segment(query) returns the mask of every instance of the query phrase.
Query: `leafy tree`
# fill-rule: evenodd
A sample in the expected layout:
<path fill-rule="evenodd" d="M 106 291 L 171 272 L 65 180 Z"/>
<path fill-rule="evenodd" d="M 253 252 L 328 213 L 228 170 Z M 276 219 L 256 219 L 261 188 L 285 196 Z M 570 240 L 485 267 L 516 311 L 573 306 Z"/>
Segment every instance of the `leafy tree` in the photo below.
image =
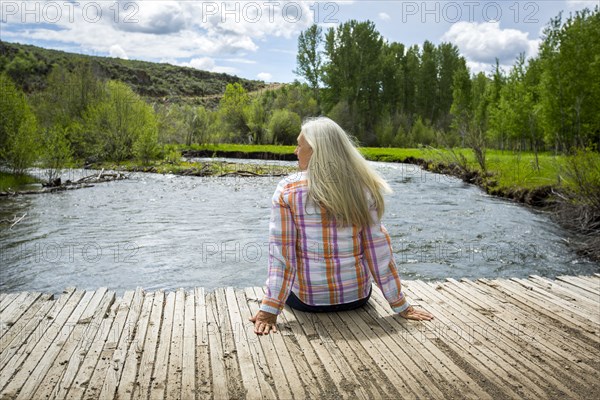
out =
<path fill-rule="evenodd" d="M 93 150 L 92 155 L 102 160 L 122 161 L 133 156 L 133 144 L 141 139 L 150 144 L 156 128 L 156 120 L 152 107 L 147 104 L 124 83 L 109 80 L 106 85 L 107 96 L 105 100 L 89 108 L 84 117 L 85 128 L 90 146 Z M 147 135 L 144 139 L 140 138 Z"/>
<path fill-rule="evenodd" d="M 28 167 L 32 166 L 37 157 L 39 146 L 39 139 L 37 121 L 27 102 L 26 98 L 23 92 L 17 88 L 10 78 L 4 74 L 0 74 L 0 92 L 2 95 L 0 98 L 0 158 L 14 173 L 23 174 Z"/>
<path fill-rule="evenodd" d="M 325 45 L 325 53 L 329 62 L 324 66 L 325 100 L 328 111 L 342 100 L 349 106 L 351 113 L 356 115 L 352 129 L 358 133 L 357 137 L 365 144 L 373 144 L 375 137 L 373 129 L 381 112 L 380 102 L 381 72 L 381 63 L 382 51 L 384 43 L 383 39 L 371 21 L 361 22 L 352 20 L 340 25 L 337 29 L 330 28 L 326 34 Z"/>
<path fill-rule="evenodd" d="M 269 132 L 272 143 L 277 144 L 291 145 L 295 143 L 298 135 L 301 129 L 301 120 L 298 114 L 284 109 L 274 111 L 269 121 Z"/>
<path fill-rule="evenodd" d="M 313 95 L 318 104 L 320 100 L 319 91 L 319 83 L 321 80 L 321 73 L 322 63 L 321 48 L 323 43 L 322 28 L 314 24 L 305 31 L 300 33 L 298 40 L 297 67 L 294 72 L 305 79 L 313 91 Z"/>
<path fill-rule="evenodd" d="M 267 139 L 267 130 L 268 114 L 260 99 L 253 99 L 250 104 L 245 110 L 245 118 L 249 129 L 249 133 L 251 137 L 251 142 L 257 144 L 263 144 Z"/>
<path fill-rule="evenodd" d="M 40 124 L 45 130 L 56 129 L 64 132 L 75 157 L 81 158 L 86 155 L 85 142 L 80 128 L 85 111 L 94 104 L 102 100 L 105 95 L 102 82 L 95 76 L 89 63 L 78 63 L 72 72 L 59 65 L 55 65 L 48 76 L 45 90 L 33 96 L 33 105 Z"/>
<path fill-rule="evenodd" d="M 45 64 L 41 62 L 33 55 L 27 51 L 19 50 L 14 58 L 4 66 L 4 71 L 15 83 L 26 91 L 30 91 L 45 69 Z"/>
<path fill-rule="evenodd" d="M 404 44 L 393 42 L 384 45 L 382 52 L 382 69 L 381 74 L 382 78 L 381 87 L 382 91 L 381 98 L 382 105 L 388 113 L 387 116 L 403 112 L 403 100 L 405 89 L 405 72 L 403 67 L 405 55 L 404 54 Z"/>
<path fill-rule="evenodd" d="M 219 104 L 219 112 L 223 119 L 229 126 L 232 139 L 236 142 L 241 142 L 246 139 L 248 132 L 248 127 L 245 118 L 244 108 L 248 106 L 250 101 L 246 90 L 238 83 L 226 85 L 225 92 Z"/>
<path fill-rule="evenodd" d="M 437 115 L 437 104 L 438 80 L 437 51 L 435 46 L 430 41 L 425 41 L 422 52 L 420 70 L 417 79 L 417 108 L 419 115 L 433 123 Z"/>
<path fill-rule="evenodd" d="M 58 124 L 47 129 L 42 139 L 42 148 L 40 152 L 42 165 L 47 168 L 46 173 L 49 182 L 51 182 L 60 176 L 61 173 L 68 163 L 72 161 L 72 150 L 68 139 L 69 135 L 68 128 Z"/>

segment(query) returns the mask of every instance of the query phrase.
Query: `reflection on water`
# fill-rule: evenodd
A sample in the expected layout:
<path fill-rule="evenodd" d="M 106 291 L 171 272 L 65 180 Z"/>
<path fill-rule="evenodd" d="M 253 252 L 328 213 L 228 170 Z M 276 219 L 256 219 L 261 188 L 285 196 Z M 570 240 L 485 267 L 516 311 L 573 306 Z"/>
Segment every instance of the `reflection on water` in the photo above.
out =
<path fill-rule="evenodd" d="M 105 286 L 120 292 L 140 286 L 150 290 L 201 286 L 210 289 L 227 286 L 244 287 L 265 284 L 268 257 L 267 232 L 271 197 L 279 178 L 206 178 L 151 174 L 133 174 L 129 180 L 99 184 L 92 188 L 50 194 L 0 199 L 0 219 L 11 220 L 26 213 L 26 217 L 13 227 L 6 223 L 0 224 L 0 291 L 37 290 L 47 292 L 59 292 L 70 285 L 89 290 Z M 598 272 L 598 264 L 579 259 L 567 244 L 572 237 L 549 220 L 546 215 L 507 201 L 488 196 L 479 189 L 454 178 L 426 172 L 413 165 L 375 163 L 379 171 L 390 183 L 394 191 L 387 199 L 384 221 L 391 235 L 396 259 L 402 277 L 406 279 L 441 280 L 450 277 L 456 278 L 549 276 Z M 90 171 L 73 171 L 71 175 L 88 175 Z"/>

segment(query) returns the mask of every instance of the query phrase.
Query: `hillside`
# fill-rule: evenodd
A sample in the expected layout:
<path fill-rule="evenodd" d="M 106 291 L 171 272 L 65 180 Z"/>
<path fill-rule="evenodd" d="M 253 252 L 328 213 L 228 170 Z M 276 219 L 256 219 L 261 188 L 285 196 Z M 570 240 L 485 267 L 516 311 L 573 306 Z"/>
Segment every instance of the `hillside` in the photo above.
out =
<path fill-rule="evenodd" d="M 223 73 L 215 73 L 189 68 L 160 63 L 76 54 L 33 46 L 0 41 L 0 72 L 5 71 L 28 93 L 44 90 L 46 78 L 51 71 L 54 65 L 60 65 L 71 71 L 80 63 L 90 63 L 94 72 L 99 78 L 117 80 L 127 83 L 134 91 L 148 100 L 162 102 L 200 104 L 214 107 L 225 90 L 226 84 L 239 82 L 248 92 L 259 90 L 268 86 L 264 82 L 244 79 Z"/>

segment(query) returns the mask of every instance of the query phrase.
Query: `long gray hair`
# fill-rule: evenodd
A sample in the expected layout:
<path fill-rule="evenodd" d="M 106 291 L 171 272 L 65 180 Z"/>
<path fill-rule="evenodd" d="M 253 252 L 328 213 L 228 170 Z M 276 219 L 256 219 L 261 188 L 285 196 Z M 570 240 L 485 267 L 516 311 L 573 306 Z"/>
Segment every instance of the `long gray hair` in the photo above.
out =
<path fill-rule="evenodd" d="M 321 206 L 342 225 L 366 226 L 378 222 L 372 220 L 369 210 L 369 197 L 374 201 L 380 221 L 385 209 L 383 192 L 391 192 L 389 185 L 368 163 L 360 153 L 350 138 L 342 128 L 331 119 L 324 117 L 317 117 L 304 122 L 301 132 L 312 149 L 312 155 L 309 161 L 307 170 L 308 176 L 308 198 Z"/>

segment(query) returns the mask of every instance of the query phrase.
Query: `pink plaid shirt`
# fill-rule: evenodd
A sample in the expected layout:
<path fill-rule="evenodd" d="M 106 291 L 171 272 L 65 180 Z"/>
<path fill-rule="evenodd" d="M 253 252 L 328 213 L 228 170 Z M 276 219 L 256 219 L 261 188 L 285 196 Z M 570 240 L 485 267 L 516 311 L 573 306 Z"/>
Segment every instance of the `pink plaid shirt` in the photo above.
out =
<path fill-rule="evenodd" d="M 307 173 L 303 171 L 289 176 L 280 181 L 273 196 L 269 233 L 269 267 L 266 294 L 259 309 L 274 314 L 279 314 L 283 308 L 291 289 L 302 302 L 311 305 L 329 305 L 349 303 L 365 298 L 369 293 L 372 280 L 376 283 L 395 312 L 403 312 L 409 305 L 401 290 L 401 283 L 393 256 L 390 237 L 386 229 L 380 222 L 364 228 L 354 226 L 340 227 L 322 209 L 307 201 L 308 188 Z M 371 213 L 373 220 L 377 220 L 377 210 L 373 207 Z"/>

